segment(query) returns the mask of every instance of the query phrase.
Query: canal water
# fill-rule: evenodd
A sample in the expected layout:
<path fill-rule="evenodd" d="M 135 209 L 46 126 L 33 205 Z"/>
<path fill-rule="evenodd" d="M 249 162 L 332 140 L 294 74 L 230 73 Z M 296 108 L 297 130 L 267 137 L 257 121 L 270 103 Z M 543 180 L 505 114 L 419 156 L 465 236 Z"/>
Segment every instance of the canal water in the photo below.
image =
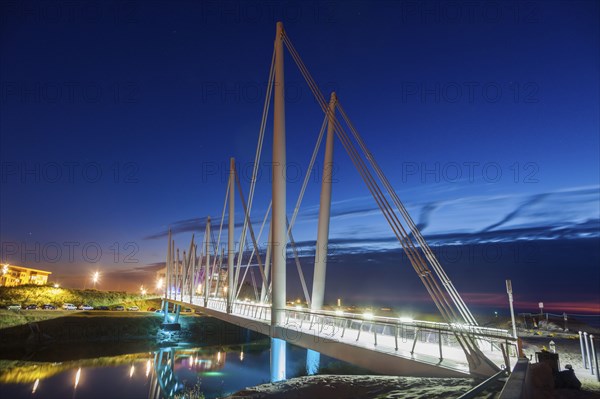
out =
<path fill-rule="evenodd" d="M 58 399 L 75 398 L 152 398 L 158 382 L 155 363 L 163 367 L 168 364 L 168 358 L 175 357 L 173 369 L 177 389 L 180 394 L 183 388 L 202 392 L 207 399 L 226 396 L 247 387 L 270 382 L 270 340 L 262 339 L 255 342 L 234 346 L 196 347 L 191 343 L 163 349 L 163 362 L 159 363 L 157 360 L 160 349 L 142 352 L 121 354 L 113 356 L 102 356 L 92 359 L 73 359 L 62 361 L 59 356 L 49 361 L 0 360 L 0 397 L 13 399 L 22 398 L 54 398 Z M 287 378 L 305 375 L 306 357 L 307 350 L 287 344 Z M 344 373 L 352 372 L 353 366 L 322 355 L 321 367 L 334 374 L 338 370 Z"/>

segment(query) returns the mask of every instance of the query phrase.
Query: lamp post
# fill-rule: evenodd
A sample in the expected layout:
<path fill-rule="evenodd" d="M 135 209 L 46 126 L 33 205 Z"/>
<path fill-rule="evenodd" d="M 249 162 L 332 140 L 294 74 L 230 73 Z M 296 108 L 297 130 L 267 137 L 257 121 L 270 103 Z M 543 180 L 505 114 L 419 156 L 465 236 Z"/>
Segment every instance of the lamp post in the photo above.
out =
<path fill-rule="evenodd" d="M 99 278 L 99 273 L 97 270 L 93 275 L 92 277 L 93 285 L 94 290 L 96 287 L 96 283 L 98 282 Z"/>
<path fill-rule="evenodd" d="M 513 330 L 513 335 L 515 339 L 518 338 L 517 335 L 516 323 L 514 313 L 513 300 L 513 296 L 512 285 L 511 280 L 506 280 L 506 287 L 509 300 L 510 311 L 511 315 L 511 319 Z M 497 313 L 496 316 L 497 318 Z"/>

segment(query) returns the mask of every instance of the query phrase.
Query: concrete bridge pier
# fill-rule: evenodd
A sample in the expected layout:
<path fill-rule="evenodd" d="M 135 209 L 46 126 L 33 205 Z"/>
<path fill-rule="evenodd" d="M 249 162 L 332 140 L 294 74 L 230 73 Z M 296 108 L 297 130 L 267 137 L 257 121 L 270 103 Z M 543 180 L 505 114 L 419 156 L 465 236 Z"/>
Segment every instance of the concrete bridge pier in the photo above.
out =
<path fill-rule="evenodd" d="M 278 338 L 271 338 L 270 368 L 271 382 L 276 382 L 281 381 L 286 379 L 286 341 Z"/>
<path fill-rule="evenodd" d="M 306 370 L 308 375 L 314 375 L 318 373 L 320 365 L 320 353 L 316 351 L 310 350 L 312 349 L 307 349 L 306 362 Z"/>
<path fill-rule="evenodd" d="M 164 312 L 164 316 L 162 326 L 161 324 L 161 329 L 168 331 L 176 331 L 180 329 L 179 318 L 181 307 L 181 305 L 175 304 L 173 310 L 174 316 L 173 320 L 171 320 L 168 312 L 169 308 L 169 301 L 164 299 L 164 307 L 162 308 Z"/>

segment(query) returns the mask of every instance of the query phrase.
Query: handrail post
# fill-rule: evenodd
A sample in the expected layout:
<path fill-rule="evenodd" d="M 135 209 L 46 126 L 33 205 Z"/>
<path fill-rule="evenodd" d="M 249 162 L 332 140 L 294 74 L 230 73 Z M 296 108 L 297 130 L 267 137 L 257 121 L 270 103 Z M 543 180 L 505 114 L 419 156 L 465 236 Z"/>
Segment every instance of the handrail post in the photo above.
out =
<path fill-rule="evenodd" d="M 357 341 L 359 340 L 362 329 L 363 323 L 365 322 L 361 321 L 360 326 L 359 324 L 358 332 L 356 340 Z"/>
<path fill-rule="evenodd" d="M 417 328 L 415 330 L 415 335 L 411 351 L 411 356 L 412 354 L 413 356 L 416 345 L 418 337 L 420 330 L 421 329 Z"/>
<path fill-rule="evenodd" d="M 377 346 L 377 328 L 375 328 L 374 331 L 374 346 Z"/>
<path fill-rule="evenodd" d="M 586 363 L 586 358 L 584 346 L 583 341 L 583 336 L 581 331 L 579 331 L 578 334 L 579 334 L 580 348 L 581 350 L 582 362 L 584 366 L 584 368 L 587 368 Z"/>
<path fill-rule="evenodd" d="M 583 338 L 585 347 L 586 357 L 584 361 L 584 365 L 587 370 L 588 366 L 591 368 L 591 362 L 588 360 L 591 360 L 588 344 L 588 334 L 587 332 L 583 332 Z"/>
<path fill-rule="evenodd" d="M 594 370 L 595 356 L 596 358 L 593 339 L 593 335 L 589 333 L 590 351 L 588 351 L 588 355 L 590 367 L 591 375 L 595 375 Z"/>
<path fill-rule="evenodd" d="M 442 332 L 440 328 L 438 331 L 439 350 L 439 357 L 440 363 L 443 359 L 442 348 Z"/>

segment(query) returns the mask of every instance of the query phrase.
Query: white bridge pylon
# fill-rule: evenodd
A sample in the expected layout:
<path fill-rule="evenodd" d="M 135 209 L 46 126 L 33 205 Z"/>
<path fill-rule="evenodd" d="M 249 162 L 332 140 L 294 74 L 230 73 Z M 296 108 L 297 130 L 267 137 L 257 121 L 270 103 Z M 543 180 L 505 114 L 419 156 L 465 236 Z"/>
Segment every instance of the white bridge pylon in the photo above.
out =
<path fill-rule="evenodd" d="M 204 239 L 199 252 L 193 236 L 188 249 L 181 258 L 170 233 L 167 253 L 165 299 L 180 305 L 199 307 L 207 314 L 268 335 L 272 338 L 271 363 L 272 381 L 285 379 L 285 342 L 291 342 L 311 350 L 344 360 L 381 373 L 403 375 L 434 376 L 493 376 L 503 364 L 510 370 L 512 348 L 516 340 L 508 331 L 480 327 L 425 240 L 334 93 L 327 102 L 283 28 L 283 24 L 278 22 L 251 183 L 246 201 L 233 157 L 230 161 L 230 172 L 217 240 L 211 228 L 211 218 L 207 217 Z M 445 322 L 438 323 L 378 317 L 370 314 L 360 315 L 323 310 L 326 281 L 327 255 L 332 187 L 333 147 L 335 136 L 340 141 L 373 197 L 411 264 Z M 286 151 L 284 85 L 284 47 L 288 50 L 324 113 L 324 119 L 296 205 L 290 219 L 286 209 Z M 327 130 L 321 190 L 312 296 L 308 292 L 292 232 L 325 130 Z M 270 104 L 273 96 L 273 142 L 272 199 L 257 235 L 250 219 Z M 286 294 L 287 245 L 294 257 L 308 309 L 288 306 Z M 237 248 L 234 241 L 236 192 L 243 209 L 243 222 Z M 251 281 L 255 300 L 240 301 L 239 296 L 248 277 Z M 226 246 L 220 242 L 226 211 L 228 215 L 228 237 Z M 268 236 L 264 257 L 258 244 L 264 235 Z M 255 264 L 261 276 L 254 275 Z M 251 254 L 248 242 L 248 234 L 252 243 Z"/>

